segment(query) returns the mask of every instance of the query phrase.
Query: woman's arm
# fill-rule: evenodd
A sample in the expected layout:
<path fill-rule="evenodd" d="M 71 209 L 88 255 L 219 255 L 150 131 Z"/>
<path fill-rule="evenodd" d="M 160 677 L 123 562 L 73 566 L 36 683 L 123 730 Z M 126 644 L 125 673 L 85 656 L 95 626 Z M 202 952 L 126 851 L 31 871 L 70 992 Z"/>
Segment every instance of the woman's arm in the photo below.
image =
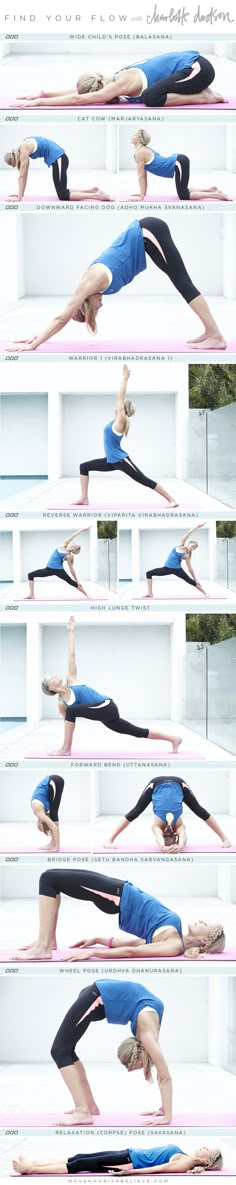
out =
<path fill-rule="evenodd" d="M 77 677 L 77 667 L 75 653 L 75 619 L 72 615 L 67 626 L 69 634 L 68 647 L 68 662 L 67 681 L 68 685 L 73 684 Z"/>
<path fill-rule="evenodd" d="M 172 1081 L 170 1073 L 155 1032 L 153 1018 L 147 1015 L 139 1014 L 137 1024 L 136 1034 L 146 1052 L 149 1056 L 153 1065 L 156 1069 L 157 1073 L 157 1079 L 161 1097 L 161 1101 L 163 1113 L 159 1120 L 164 1126 L 165 1122 L 170 1123 L 172 1116 Z"/>
<path fill-rule="evenodd" d="M 57 316 L 53 320 L 41 334 L 32 339 L 29 339 L 25 342 L 15 342 L 14 346 L 17 353 L 29 350 L 35 350 L 42 344 L 58 333 L 72 319 L 76 319 L 76 315 L 81 308 L 86 299 L 97 291 L 100 284 L 100 275 L 101 277 L 101 291 L 104 287 L 104 267 L 99 268 L 96 264 L 96 280 L 93 267 L 89 268 L 84 275 L 71 298 L 62 313 Z"/>
<path fill-rule="evenodd" d="M 81 533 L 85 530 L 89 530 L 89 527 L 85 527 L 87 528 L 80 528 L 64 541 L 63 548 L 67 549 L 74 539 Z"/>
<path fill-rule="evenodd" d="M 20 154 L 20 168 L 18 174 L 18 192 L 19 200 L 22 200 L 26 187 L 27 180 L 29 168 L 29 154 L 26 149 L 21 147 Z"/>
<path fill-rule="evenodd" d="M 185 543 L 189 537 L 193 535 L 196 531 L 196 530 L 200 529 L 206 525 L 206 523 L 200 523 L 202 524 L 198 524 L 194 527 L 191 527 L 185 534 L 181 539 L 178 545 L 177 546 L 179 547 L 184 546 Z"/>
<path fill-rule="evenodd" d="M 121 385 L 117 395 L 116 404 L 114 426 L 116 431 L 122 431 L 125 425 L 125 415 L 124 404 L 127 392 L 127 386 L 130 375 L 130 371 L 126 363 L 123 367 L 123 373 Z"/>
<path fill-rule="evenodd" d="M 158 959 L 167 957 L 172 958 L 179 957 L 183 952 L 183 945 L 180 936 L 177 934 L 163 942 L 145 943 L 141 940 L 132 939 L 123 943 L 117 939 L 112 939 L 112 947 L 99 950 L 99 959 L 105 960 L 133 958 L 134 959 Z M 97 953 L 96 950 L 89 949 L 87 956 L 83 955 L 86 947 L 82 947 L 69 961 L 79 961 L 83 958 L 90 958 Z"/>
<path fill-rule="evenodd" d="M 146 196 L 147 190 L 147 174 L 144 167 L 146 162 L 148 163 L 147 159 L 148 155 L 145 148 L 141 148 L 135 156 L 136 165 L 138 181 L 140 190 L 140 197 L 143 198 Z"/>
<path fill-rule="evenodd" d="M 128 1170 L 128 1175 L 154 1175 L 161 1174 L 164 1176 L 168 1174 L 186 1173 L 194 1167 L 194 1157 L 185 1154 L 179 1155 L 174 1157 L 166 1164 L 159 1165 L 146 1168 L 135 1169 L 131 1166 L 122 1166 L 121 1168 L 115 1169 L 113 1171 L 115 1175 L 126 1175 Z"/>
<path fill-rule="evenodd" d="M 184 561 L 193 580 L 194 578 L 195 582 L 197 579 L 196 575 L 193 569 L 189 556 L 186 555 L 184 558 Z"/>

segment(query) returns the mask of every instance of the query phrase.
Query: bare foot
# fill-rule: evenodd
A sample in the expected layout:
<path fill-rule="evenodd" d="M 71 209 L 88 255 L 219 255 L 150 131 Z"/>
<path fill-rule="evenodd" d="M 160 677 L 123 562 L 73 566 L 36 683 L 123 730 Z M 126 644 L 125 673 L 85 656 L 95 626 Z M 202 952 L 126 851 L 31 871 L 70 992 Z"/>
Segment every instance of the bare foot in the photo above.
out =
<path fill-rule="evenodd" d="M 90 1112 L 86 1112 L 86 1111 L 82 1109 L 77 1109 L 79 1110 L 74 1110 L 70 1116 L 65 1113 L 62 1118 L 54 1122 L 52 1126 L 62 1126 L 83 1125 L 93 1125 L 93 1117 Z"/>
<path fill-rule="evenodd" d="M 32 961 L 36 960 L 49 961 L 52 959 L 52 951 L 51 947 L 44 948 L 37 943 L 36 943 L 25 952 L 18 951 L 16 955 L 12 957 L 12 961 L 18 961 L 16 962 L 27 961 Z"/>
<path fill-rule="evenodd" d="M 177 737 L 173 740 L 172 744 L 173 752 L 176 753 L 179 747 L 182 743 L 182 738 L 178 737 Z"/>
<path fill-rule="evenodd" d="M 225 350 L 227 347 L 227 343 L 223 337 L 221 335 L 217 336 L 209 336 L 205 337 L 201 343 L 192 343 L 193 348 L 205 351 L 210 350 Z"/>
<path fill-rule="evenodd" d="M 220 93 L 212 91 L 211 87 L 208 87 L 204 93 L 205 93 L 205 101 L 209 103 L 225 103 L 226 101 L 225 99 Z"/>
<path fill-rule="evenodd" d="M 31 600 L 35 600 L 35 598 L 33 594 L 29 594 L 23 598 L 24 601 Z"/>
<path fill-rule="evenodd" d="M 37 940 L 34 940 L 34 942 L 30 944 L 24 946 L 18 949 L 21 951 L 26 951 L 30 950 L 34 947 L 36 946 Z M 51 950 L 56 950 L 57 948 L 57 944 L 56 940 L 54 940 L 51 945 Z"/>
<path fill-rule="evenodd" d="M 153 593 L 147 593 L 143 595 L 141 599 L 153 599 Z"/>
<path fill-rule="evenodd" d="M 105 201 L 110 202 L 114 200 L 108 195 L 106 193 L 99 189 L 97 189 L 96 193 L 97 199 Z"/>
<path fill-rule="evenodd" d="M 116 845 L 115 845 L 111 839 L 108 839 L 103 843 L 103 847 L 107 849 L 108 848 L 112 848 L 118 846 Z"/>
<path fill-rule="evenodd" d="M 80 498 L 79 500 L 71 504 L 72 505 L 76 506 L 81 505 L 89 505 L 89 500 L 85 498 Z"/>
<path fill-rule="evenodd" d="M 32 1166 L 32 1162 L 26 1161 L 24 1157 L 20 1155 L 19 1155 L 18 1159 L 12 1161 L 12 1167 L 14 1171 L 23 1175 L 30 1173 Z"/>

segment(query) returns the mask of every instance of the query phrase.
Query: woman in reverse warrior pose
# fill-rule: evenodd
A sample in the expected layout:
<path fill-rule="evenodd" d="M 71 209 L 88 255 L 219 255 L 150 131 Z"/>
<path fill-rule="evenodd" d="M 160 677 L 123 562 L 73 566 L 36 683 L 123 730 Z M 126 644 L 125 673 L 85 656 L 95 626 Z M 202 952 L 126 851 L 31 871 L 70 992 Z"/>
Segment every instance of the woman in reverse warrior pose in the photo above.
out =
<path fill-rule="evenodd" d="M 109 729 L 117 733 L 153 740 L 161 740 L 170 741 L 174 753 L 177 752 L 183 738 L 137 726 L 121 718 L 117 706 L 111 698 L 84 684 L 79 685 L 75 682 L 77 677 L 77 668 L 75 654 L 75 641 L 74 637 L 75 619 L 71 616 L 68 624 L 69 638 L 68 672 L 65 683 L 59 676 L 46 676 L 42 682 L 42 690 L 47 696 L 59 695 L 58 704 L 59 710 L 64 719 L 64 739 L 63 746 L 56 755 L 65 756 L 70 754 L 75 726 L 77 717 L 101 722 Z"/>

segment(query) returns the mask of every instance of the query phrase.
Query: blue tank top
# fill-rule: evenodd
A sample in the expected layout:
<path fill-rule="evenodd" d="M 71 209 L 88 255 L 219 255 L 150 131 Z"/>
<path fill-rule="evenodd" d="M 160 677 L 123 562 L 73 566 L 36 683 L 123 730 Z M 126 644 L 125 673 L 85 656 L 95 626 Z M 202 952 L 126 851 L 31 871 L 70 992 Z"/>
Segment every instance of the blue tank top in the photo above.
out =
<path fill-rule="evenodd" d="M 123 458 L 127 458 L 128 453 L 121 449 L 121 441 L 124 434 L 123 432 L 117 435 L 113 429 L 113 425 L 114 421 L 111 421 L 105 426 L 103 436 L 104 445 L 104 449 L 106 457 L 108 463 L 115 463 L 116 461 L 121 462 Z"/>
<path fill-rule="evenodd" d="M 161 926 L 173 926 L 178 932 L 182 940 L 182 929 L 180 917 L 157 900 L 144 892 L 129 882 L 125 881 L 121 897 L 119 915 L 119 923 L 120 929 L 128 933 L 144 939 L 148 943 L 152 942 L 153 935 Z"/>
<path fill-rule="evenodd" d="M 36 800 L 42 803 L 46 811 L 50 810 L 49 787 L 50 778 L 51 777 L 47 776 L 42 779 L 35 789 L 33 793 L 31 798 L 31 802 Z"/>
<path fill-rule="evenodd" d="M 133 104 L 142 102 L 142 93 L 146 88 L 151 86 L 165 78 L 177 72 L 192 66 L 199 57 L 199 51 L 189 51 L 179 50 L 178 52 L 166 54 L 162 54 L 147 60 L 142 63 L 134 63 L 126 69 L 138 69 L 142 71 L 145 76 L 145 83 L 141 81 L 142 91 L 137 97 L 131 96 L 124 96 L 127 100 L 127 102 Z M 117 77 L 122 71 L 118 71 L 114 77 Z"/>
<path fill-rule="evenodd" d="M 166 822 L 166 812 L 170 811 L 174 817 L 174 823 L 176 823 L 178 818 L 182 815 L 183 793 L 180 785 L 176 781 L 170 779 L 158 784 L 154 789 L 152 795 L 152 799 L 154 814 L 160 817 L 165 824 Z"/>
<path fill-rule="evenodd" d="M 128 980 L 124 981 L 120 980 L 102 979 L 103 980 L 96 979 L 95 983 L 98 989 L 102 999 L 106 1018 L 108 1023 L 126 1025 L 130 1020 L 131 1026 L 131 1031 L 135 1037 L 136 1031 L 136 1026 L 139 1013 L 146 1007 L 152 1008 L 158 1015 L 161 1023 L 164 1010 L 164 1006 L 161 1000 L 155 996 L 142 984 Z"/>
<path fill-rule="evenodd" d="M 181 567 L 181 561 L 183 557 L 184 553 L 184 548 L 183 550 L 178 552 L 175 546 L 171 551 L 167 557 L 165 561 L 165 567 L 173 568 L 178 569 Z"/>
<path fill-rule="evenodd" d="M 128 1149 L 129 1154 L 134 1168 L 146 1168 L 157 1165 L 168 1164 L 172 1156 L 179 1153 L 183 1154 L 181 1149 L 177 1146 L 171 1143 L 170 1145 L 157 1148 L 151 1148 L 147 1150 L 141 1149 Z"/>
<path fill-rule="evenodd" d="M 49 558 L 46 565 L 47 568 L 52 568 L 60 570 L 63 568 L 63 561 L 65 557 L 66 553 L 66 551 L 60 552 L 59 549 L 55 549 Z"/>
<path fill-rule="evenodd" d="M 172 154 L 168 158 L 163 156 L 151 149 L 150 149 L 153 153 L 153 160 L 149 162 L 144 165 L 144 169 L 157 176 L 172 178 L 174 174 L 177 157 L 177 153 Z"/>
<path fill-rule="evenodd" d="M 141 272 L 146 269 L 146 258 L 143 235 L 139 222 L 135 219 L 128 227 L 93 263 L 100 263 L 109 268 L 112 274 L 112 279 L 109 285 L 103 293 L 104 296 L 116 293 L 129 284 Z"/>
<path fill-rule="evenodd" d="M 109 699 L 110 697 L 106 695 L 102 695 L 95 690 L 86 685 L 71 685 L 70 690 L 74 692 L 75 698 L 75 704 L 81 705 L 84 704 L 88 706 L 91 706 L 96 704 L 100 704 Z M 59 697 L 63 700 L 63 696 Z M 65 699 L 63 702 L 66 703 Z"/>
<path fill-rule="evenodd" d="M 40 136 L 33 136 L 37 144 L 37 148 L 34 152 L 30 154 L 30 158 L 33 159 L 43 158 L 48 167 L 52 166 L 52 164 L 64 154 L 64 149 L 62 148 L 56 143 L 44 137 Z"/>

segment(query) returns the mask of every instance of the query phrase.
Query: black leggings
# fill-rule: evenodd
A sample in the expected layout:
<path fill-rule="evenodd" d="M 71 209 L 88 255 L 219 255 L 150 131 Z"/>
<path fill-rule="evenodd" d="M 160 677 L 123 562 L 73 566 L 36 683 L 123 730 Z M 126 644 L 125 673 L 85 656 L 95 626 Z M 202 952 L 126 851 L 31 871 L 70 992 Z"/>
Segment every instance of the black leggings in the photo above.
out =
<path fill-rule="evenodd" d="M 41 875 L 39 881 L 39 895 L 55 898 L 62 893 L 78 900 L 89 901 L 104 913 L 112 915 L 119 913 L 120 903 L 123 887 L 125 882 L 119 878 L 115 879 L 99 873 L 85 869 L 66 869 L 48 868 Z M 105 896 L 100 898 L 99 893 L 108 894 L 119 899 L 118 903 L 108 900 Z"/>
<path fill-rule="evenodd" d="M 196 580 L 191 578 L 182 568 L 172 568 L 164 566 L 162 567 L 153 569 L 146 572 L 146 578 L 150 579 L 155 576 L 164 576 L 173 575 L 178 577 L 190 584 L 196 586 Z"/>
<path fill-rule="evenodd" d="M 64 787 L 64 780 L 61 776 L 57 775 L 50 775 L 49 792 L 50 808 L 47 813 L 53 822 L 58 822 L 58 814 L 62 796 Z M 54 797 L 54 793 L 53 788 L 50 783 L 53 781 L 56 787 L 56 792 Z"/>
<path fill-rule="evenodd" d="M 46 567 L 45 568 L 36 570 L 28 573 L 28 580 L 33 580 L 37 577 L 42 578 L 50 576 L 56 576 L 60 578 L 66 582 L 74 587 L 78 588 L 78 584 L 77 581 L 72 579 L 62 567 L 62 569 Z"/>
<path fill-rule="evenodd" d="M 180 199 L 185 200 L 189 200 L 190 196 L 190 192 L 188 187 L 190 171 L 190 161 L 187 156 L 182 154 L 178 154 L 176 163 L 175 168 L 175 182 L 177 193 Z M 180 170 L 179 170 L 177 162 L 179 162 L 180 166 Z"/>
<path fill-rule="evenodd" d="M 215 72 L 211 63 L 204 57 L 199 54 L 197 60 L 201 70 L 192 77 L 191 74 L 193 67 L 188 67 L 155 83 L 143 91 L 141 97 L 141 101 L 145 106 L 155 107 L 164 106 L 168 93 L 184 95 L 199 94 L 209 86 L 210 86 L 215 76 Z"/>
<path fill-rule="evenodd" d="M 150 256 L 155 265 L 167 275 L 175 287 L 187 303 L 191 303 L 196 297 L 200 295 L 199 291 L 193 284 L 183 262 L 182 258 L 173 241 L 168 225 L 161 219 L 153 217 L 146 217 L 138 221 L 143 231 L 147 230 L 151 232 L 158 241 L 166 259 L 164 259 L 159 248 L 144 234 L 144 244 L 146 253 Z"/>
<path fill-rule="evenodd" d="M 136 726 L 120 717 L 117 706 L 111 698 L 106 705 L 103 704 L 95 708 L 91 706 L 73 704 L 72 706 L 67 707 L 65 720 L 75 723 L 77 717 L 80 717 L 95 721 L 98 721 L 104 724 L 104 726 L 115 732 L 123 734 L 130 735 L 141 738 L 147 738 L 149 735 L 149 729 Z"/>
<path fill-rule="evenodd" d="M 68 1173 L 85 1173 L 96 1174 L 107 1173 L 111 1167 L 129 1165 L 132 1163 L 129 1151 L 125 1150 L 106 1152 L 99 1152 L 88 1154 L 78 1154 L 67 1159 L 67 1169 Z"/>
<path fill-rule="evenodd" d="M 67 187 L 67 172 L 69 164 L 69 160 L 65 152 L 61 157 L 56 160 L 52 166 L 52 173 L 54 185 L 58 198 L 62 201 L 70 201 L 70 191 Z"/>
<path fill-rule="evenodd" d="M 156 482 L 153 480 L 148 478 L 140 471 L 135 463 L 128 457 L 127 459 L 113 463 L 109 463 L 105 457 L 85 462 L 80 465 L 80 474 L 87 475 L 92 471 L 108 472 L 117 470 L 125 473 L 135 481 L 140 484 L 149 488 L 154 489 L 156 488 Z"/>
<path fill-rule="evenodd" d="M 105 1012 L 103 1003 L 97 987 L 95 983 L 81 991 L 78 998 L 68 1011 L 56 1035 L 51 1048 L 51 1055 L 59 1070 L 80 1061 L 75 1053 L 75 1047 L 86 1031 L 91 1022 L 99 1021 L 105 1019 Z"/>

